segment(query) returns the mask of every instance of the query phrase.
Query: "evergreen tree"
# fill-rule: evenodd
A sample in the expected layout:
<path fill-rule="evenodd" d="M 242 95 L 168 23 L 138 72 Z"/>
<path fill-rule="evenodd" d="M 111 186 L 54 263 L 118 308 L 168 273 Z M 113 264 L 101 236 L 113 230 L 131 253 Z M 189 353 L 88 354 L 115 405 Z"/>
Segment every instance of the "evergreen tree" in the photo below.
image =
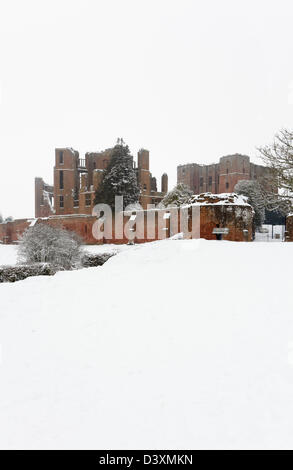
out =
<path fill-rule="evenodd" d="M 129 148 L 120 138 L 117 144 L 113 149 L 113 153 L 108 166 L 104 172 L 101 183 L 96 192 L 95 197 L 95 204 L 104 203 L 110 205 L 113 209 L 115 205 L 115 196 L 123 196 L 123 208 L 130 204 L 134 204 L 138 202 L 140 192 L 135 172 L 133 168 L 133 158 L 130 153 Z"/>

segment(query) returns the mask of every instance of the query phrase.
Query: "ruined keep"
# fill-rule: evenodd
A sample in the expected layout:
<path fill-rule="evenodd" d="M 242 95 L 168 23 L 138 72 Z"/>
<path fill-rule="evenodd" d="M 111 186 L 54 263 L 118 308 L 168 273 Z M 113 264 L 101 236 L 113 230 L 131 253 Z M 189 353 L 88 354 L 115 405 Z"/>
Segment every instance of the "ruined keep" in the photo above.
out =
<path fill-rule="evenodd" d="M 220 157 L 219 163 L 206 165 L 194 163 L 177 166 L 177 183 L 184 183 L 192 190 L 195 195 L 204 192 L 210 192 L 215 194 L 224 193 L 229 193 L 233 192 L 236 184 L 242 180 L 252 180 L 262 178 L 268 176 L 269 172 L 269 168 L 259 165 L 250 162 L 250 157 L 245 155 L 237 154 Z"/>

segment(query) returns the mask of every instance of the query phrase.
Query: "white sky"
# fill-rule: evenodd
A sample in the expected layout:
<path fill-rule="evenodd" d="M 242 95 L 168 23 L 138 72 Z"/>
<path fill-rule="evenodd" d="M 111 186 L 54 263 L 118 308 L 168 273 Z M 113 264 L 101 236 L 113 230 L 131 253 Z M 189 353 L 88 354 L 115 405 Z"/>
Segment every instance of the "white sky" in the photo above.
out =
<path fill-rule="evenodd" d="M 278 128 L 293 126 L 293 1 L 243 0 L 49 0 L 0 0 L 0 211 L 4 216 L 25 217 L 34 215 L 34 176 L 42 176 L 49 183 L 53 183 L 54 147 L 72 146 L 83 154 L 87 151 L 101 150 L 114 145 L 117 137 L 124 137 L 134 155 L 141 146 L 150 149 L 151 172 L 159 179 L 165 170 L 169 175 L 170 187 L 176 183 L 176 165 L 189 162 L 210 163 L 218 160 L 220 156 L 236 152 L 248 154 L 257 162 L 255 147 L 270 142 Z"/>

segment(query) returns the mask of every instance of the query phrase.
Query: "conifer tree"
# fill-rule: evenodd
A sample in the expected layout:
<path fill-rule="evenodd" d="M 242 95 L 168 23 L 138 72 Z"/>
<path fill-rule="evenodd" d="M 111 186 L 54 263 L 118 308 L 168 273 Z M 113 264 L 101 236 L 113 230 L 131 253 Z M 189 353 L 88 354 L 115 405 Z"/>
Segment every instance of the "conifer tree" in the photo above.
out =
<path fill-rule="evenodd" d="M 114 148 L 113 153 L 108 166 L 104 171 L 103 177 L 100 185 L 95 194 L 95 204 L 104 203 L 110 205 L 113 209 L 115 205 L 115 196 L 123 196 L 123 208 L 130 204 L 134 204 L 138 202 L 140 192 L 135 172 L 133 168 L 133 158 L 130 153 L 128 146 L 124 144 L 123 139 L 118 139 L 117 143 Z"/>

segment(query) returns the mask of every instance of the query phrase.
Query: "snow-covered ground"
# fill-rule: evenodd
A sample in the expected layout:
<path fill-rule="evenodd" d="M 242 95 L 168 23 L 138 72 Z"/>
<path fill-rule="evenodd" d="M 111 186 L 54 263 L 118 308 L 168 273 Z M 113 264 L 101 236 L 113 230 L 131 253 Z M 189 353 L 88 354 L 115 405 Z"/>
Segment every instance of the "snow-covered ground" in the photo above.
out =
<path fill-rule="evenodd" d="M 267 231 L 267 234 L 263 231 L 262 233 L 258 232 L 255 233 L 255 241 L 258 242 L 281 242 L 284 240 L 285 234 L 285 225 L 265 225 L 265 224 L 261 227 Z"/>
<path fill-rule="evenodd" d="M 293 243 L 241 243 L 188 240 L 167 240 L 133 247 L 118 254 L 101 267 L 69 272 L 61 272 L 52 277 L 29 278 L 14 284 L 0 284 L 0 338 L 2 357 L 0 368 L 0 448 L 52 448 L 141 449 L 254 448 L 293 448 L 293 316 L 292 271 Z"/>
<path fill-rule="evenodd" d="M 126 245 L 105 244 L 101 245 L 84 245 L 83 249 L 89 252 L 94 254 L 107 253 L 117 253 L 122 251 L 131 249 L 133 247 L 130 245 Z M 0 265 L 15 265 L 17 262 L 17 245 L 0 245 Z"/>
<path fill-rule="evenodd" d="M 93 254 L 110 253 L 119 253 L 123 251 L 131 250 L 133 247 L 133 245 L 121 244 L 123 245 L 111 244 L 105 244 L 101 245 L 84 245 L 83 249 Z"/>
<path fill-rule="evenodd" d="M 4 245 L 0 244 L 0 266 L 3 265 L 12 265 L 16 264 L 17 260 L 17 246 L 15 245 Z"/>

